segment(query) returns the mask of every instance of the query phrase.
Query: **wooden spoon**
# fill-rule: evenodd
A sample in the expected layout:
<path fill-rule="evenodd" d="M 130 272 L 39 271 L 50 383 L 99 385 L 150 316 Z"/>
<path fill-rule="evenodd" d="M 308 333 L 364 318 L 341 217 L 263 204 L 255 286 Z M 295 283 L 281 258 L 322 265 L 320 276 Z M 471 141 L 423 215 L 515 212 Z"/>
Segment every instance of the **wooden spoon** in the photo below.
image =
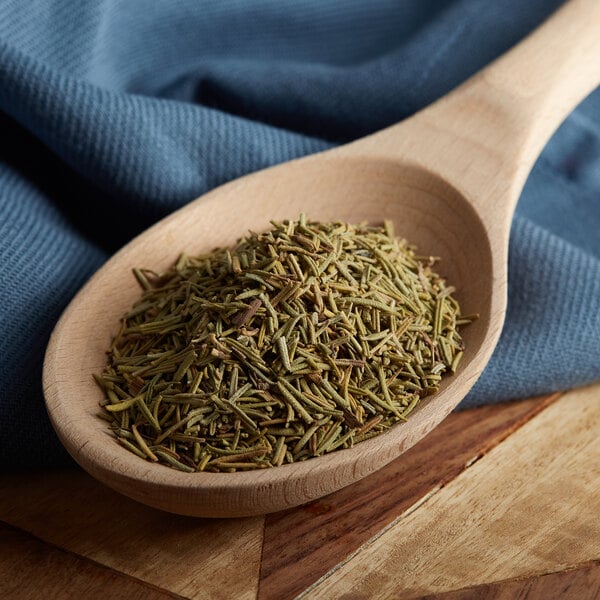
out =
<path fill-rule="evenodd" d="M 566 116 L 600 82 L 600 1 L 572 0 L 519 45 L 444 98 L 404 122 L 343 147 L 267 169 L 215 189 L 144 232 L 109 260 L 72 301 L 53 332 L 46 354 L 43 380 L 49 418 L 66 448 L 83 468 L 110 487 L 145 504 L 184 515 L 229 517 L 267 513 L 302 504 L 344 487 L 380 468 L 421 439 L 461 401 L 486 366 L 502 329 L 506 306 L 507 254 L 511 218 L 525 179 L 547 139 Z M 480 312 L 480 319 L 463 330 L 466 349 L 458 374 L 445 379 L 440 392 L 422 402 L 406 423 L 349 449 L 294 464 L 254 472 L 187 474 L 140 459 L 118 445 L 97 413 L 102 395 L 91 377 L 105 366 L 105 352 L 122 316 L 140 295 L 130 269 L 139 265 L 159 271 L 168 267 L 181 252 L 198 253 L 232 243 L 249 230 L 266 230 L 271 219 L 297 218 L 304 211 L 311 219 L 378 222 L 392 218 L 398 233 L 419 246 L 420 252 L 443 257 L 440 268 L 457 290 L 464 313 Z"/>

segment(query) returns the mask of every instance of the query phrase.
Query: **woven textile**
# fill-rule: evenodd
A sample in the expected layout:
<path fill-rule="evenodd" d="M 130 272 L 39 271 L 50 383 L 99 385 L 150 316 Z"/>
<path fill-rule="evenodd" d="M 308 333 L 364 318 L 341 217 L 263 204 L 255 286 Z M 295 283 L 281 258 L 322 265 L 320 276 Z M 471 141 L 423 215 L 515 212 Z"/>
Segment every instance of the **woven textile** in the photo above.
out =
<path fill-rule="evenodd" d="M 88 277 L 120 246 L 158 219 L 219 184 L 249 172 L 357 138 L 402 119 L 440 97 L 523 37 L 561 3 L 554 0 L 403 0 L 227 0 L 0 0 L 0 393 L 0 461 L 3 468 L 49 466 L 68 461 L 46 417 L 41 388 L 41 368 L 47 339 L 62 310 Z M 508 319 L 491 364 L 462 406 L 527 396 L 600 380 L 600 95 L 596 91 L 569 118 L 547 146 L 528 181 L 515 217 L 510 252 Z"/>

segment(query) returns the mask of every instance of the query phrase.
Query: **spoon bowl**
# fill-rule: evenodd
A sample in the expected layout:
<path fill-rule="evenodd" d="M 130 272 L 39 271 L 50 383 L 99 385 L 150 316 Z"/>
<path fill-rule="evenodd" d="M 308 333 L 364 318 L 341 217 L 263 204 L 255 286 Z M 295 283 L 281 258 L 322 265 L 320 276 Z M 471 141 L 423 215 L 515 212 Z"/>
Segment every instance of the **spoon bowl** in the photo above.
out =
<path fill-rule="evenodd" d="M 594 0 L 575 0 L 508 54 L 442 100 L 403 123 L 343 147 L 255 173 L 215 189 L 148 229 L 110 259 L 76 296 L 59 321 L 49 343 L 44 366 L 44 388 L 49 416 L 59 437 L 74 459 L 94 477 L 135 500 L 170 512 L 203 517 L 230 517 L 269 513 L 305 503 L 344 487 L 385 465 L 421 439 L 447 415 L 468 392 L 487 364 L 501 331 L 506 307 L 506 260 L 510 222 L 520 190 L 538 152 L 565 115 L 597 84 L 600 73 L 590 68 L 577 78 L 571 76 L 569 94 L 556 78 L 532 78 L 534 93 L 521 94 L 518 87 L 519 65 L 525 64 L 534 52 L 542 63 L 552 57 L 565 73 L 599 50 L 595 34 L 600 14 Z M 437 269 L 455 288 L 464 314 L 479 312 L 480 318 L 460 332 L 467 346 L 457 375 L 445 377 L 438 393 L 421 401 L 406 422 L 351 448 L 293 464 L 250 472 L 188 474 L 142 460 L 119 446 L 98 412 L 102 394 L 91 376 L 105 368 L 107 349 L 119 326 L 119 320 L 141 294 L 130 269 L 141 266 L 159 272 L 169 267 L 180 253 L 196 254 L 231 245 L 250 230 L 267 230 L 271 220 L 296 219 L 302 211 L 312 220 L 380 223 L 385 219 L 393 220 L 397 234 L 416 246 L 421 254 L 442 257 Z M 548 50 L 548 41 L 567 28 L 567 43 Z"/>
<path fill-rule="evenodd" d="M 421 169 L 384 160 L 314 156 L 237 180 L 194 202 L 148 230 L 112 258 L 85 287 L 68 308 L 51 340 L 46 361 L 46 392 L 50 417 L 64 445 L 78 462 L 95 477 L 128 496 L 155 507 L 182 514 L 208 516 L 236 516 L 268 512 L 303 503 L 339 489 L 381 467 L 407 449 L 441 421 L 478 376 L 487 358 L 482 349 L 490 348 L 499 331 L 489 329 L 493 283 L 489 242 L 483 224 L 471 206 L 455 189 Z M 106 362 L 106 349 L 119 327 L 119 320 L 141 293 L 130 269 L 142 265 L 159 271 L 168 267 L 180 252 L 204 253 L 218 246 L 229 246 L 250 229 L 260 231 L 269 227 L 269 221 L 296 217 L 301 211 L 320 221 L 342 220 L 348 222 L 393 220 L 399 235 L 406 236 L 435 255 L 453 257 L 438 268 L 460 289 L 459 298 L 466 312 L 478 308 L 482 317 L 463 331 L 466 348 L 460 376 L 445 378 L 440 393 L 420 403 L 407 423 L 357 446 L 303 462 L 257 472 L 185 474 L 161 465 L 147 463 L 117 445 L 106 425 L 97 415 L 102 394 L 90 375 L 101 372 Z M 260 198 L 251 211 L 238 210 L 240 198 Z M 472 233 L 465 239 L 464 230 Z"/>

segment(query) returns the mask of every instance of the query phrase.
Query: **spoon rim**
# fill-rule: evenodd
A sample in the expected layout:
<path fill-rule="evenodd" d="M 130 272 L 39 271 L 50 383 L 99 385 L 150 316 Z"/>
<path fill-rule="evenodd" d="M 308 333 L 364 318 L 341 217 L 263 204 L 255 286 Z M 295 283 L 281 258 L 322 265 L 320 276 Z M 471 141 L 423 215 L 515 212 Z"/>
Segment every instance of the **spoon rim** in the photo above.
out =
<path fill-rule="evenodd" d="M 205 508 L 188 513 L 200 516 L 240 516 L 248 514 L 262 514 L 313 500 L 316 496 L 288 499 L 288 505 L 269 508 L 267 501 L 258 511 L 250 507 L 235 511 L 229 507 L 226 511 L 238 514 L 220 514 L 215 507 L 205 511 L 209 494 L 217 492 L 235 492 L 240 494 L 259 488 L 287 487 L 293 489 L 306 478 L 317 480 L 326 473 L 333 476 L 324 495 L 341 488 L 384 466 L 410 447 L 441 422 L 462 399 L 478 378 L 492 353 L 502 325 L 498 318 L 498 303 L 503 317 L 507 300 L 498 297 L 496 286 L 490 301 L 487 325 L 481 336 L 482 342 L 470 361 L 454 375 L 444 376 L 440 391 L 419 401 L 405 423 L 398 423 L 385 432 L 347 449 L 341 449 L 302 461 L 277 467 L 235 473 L 184 473 L 169 467 L 144 460 L 118 445 L 106 422 L 84 408 L 91 400 L 84 402 L 78 407 L 74 398 L 64 392 L 64 380 L 59 368 L 69 347 L 69 324 L 76 323 L 76 314 L 88 315 L 87 304 L 94 306 L 93 293 L 111 270 L 124 268 L 123 259 L 130 248 L 155 237 L 166 226 L 186 219 L 187 215 L 204 209 L 207 202 L 220 196 L 225 188 L 232 190 L 251 179 L 268 176 L 276 170 L 285 170 L 325 159 L 324 152 L 254 173 L 219 187 L 191 202 L 155 224 L 130 241 L 104 264 L 75 296 L 60 318 L 51 336 L 44 361 L 43 384 L 47 409 L 51 422 L 61 441 L 73 458 L 86 470 L 106 484 L 136 499 L 152 504 L 152 494 L 167 491 L 180 497 L 179 501 L 194 504 L 200 498 Z M 333 152 L 326 160 L 346 161 L 367 160 L 361 157 L 334 156 Z M 381 458 L 376 467 L 369 466 L 369 461 L 376 455 Z M 132 494 L 124 489 L 132 484 L 140 493 Z M 398 166 L 396 161 L 382 161 L 377 158 L 375 162 Z M 433 406 L 445 406 L 445 411 L 435 413 Z M 457 399 L 450 401 L 457 389 L 462 390 Z M 496 267 L 489 247 L 491 269 Z M 96 405 L 103 395 L 97 388 Z M 334 473 L 340 467 L 347 467 L 342 473 Z M 114 313 L 116 322 L 123 315 Z M 404 163 L 402 169 L 415 167 Z"/>

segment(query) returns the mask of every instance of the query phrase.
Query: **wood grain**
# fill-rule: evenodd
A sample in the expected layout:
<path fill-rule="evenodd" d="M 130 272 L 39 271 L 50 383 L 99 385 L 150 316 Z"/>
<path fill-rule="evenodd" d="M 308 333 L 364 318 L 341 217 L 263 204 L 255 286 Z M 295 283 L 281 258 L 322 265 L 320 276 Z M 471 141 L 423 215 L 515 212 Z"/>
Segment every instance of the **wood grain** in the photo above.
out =
<path fill-rule="evenodd" d="M 403 457 L 416 469 L 407 477 L 407 465 L 392 465 L 348 488 L 310 505 L 267 517 L 261 586 L 257 589 L 257 570 L 245 568 L 249 562 L 260 560 L 260 519 L 208 520 L 179 517 L 156 511 L 120 497 L 79 471 L 7 476 L 0 483 L 0 516 L 69 552 L 0 523 L 0 595 L 12 599 L 17 586 L 24 599 L 37 598 L 43 589 L 56 598 L 100 597 L 109 588 L 111 597 L 162 597 L 170 591 L 178 597 L 209 598 L 290 598 L 298 593 L 305 598 L 418 598 L 432 600 L 468 600 L 477 598 L 539 600 L 561 598 L 585 600 L 597 597 L 600 576 L 599 467 L 600 392 L 600 385 L 571 393 L 554 403 L 550 397 L 454 413 L 439 429 Z M 243 531 L 256 520 L 259 539 L 249 547 Z M 229 540 L 214 544 L 215 529 L 228 528 Z M 332 555 L 335 565 L 313 589 L 309 585 L 323 573 Z"/>
<path fill-rule="evenodd" d="M 313 583 L 399 516 L 415 508 L 523 424 L 556 399 L 558 394 L 525 401 L 482 407 L 452 414 L 437 428 L 401 457 L 370 476 L 342 490 L 303 507 L 266 516 L 259 593 L 259 599 L 266 600 L 294 596 Z"/>
<path fill-rule="evenodd" d="M 418 600 L 480 600 L 484 598 L 488 600 L 596 600 L 600 597 L 600 561 L 593 561 L 581 566 L 557 573 L 549 573 L 529 578 L 508 580 L 451 592 L 422 597 Z"/>
<path fill-rule="evenodd" d="M 599 83 L 600 5 L 596 0 L 572 0 L 521 44 L 446 97 L 398 125 L 351 144 L 257 173 L 220 187 L 163 220 L 137 238 L 108 261 L 71 303 L 52 335 L 45 359 L 44 386 L 48 411 L 58 435 L 75 460 L 99 480 L 141 502 L 176 513 L 199 516 L 238 516 L 267 513 L 303 504 L 349 485 L 397 458 L 439 424 L 463 398 L 485 368 L 500 334 L 506 310 L 507 254 L 511 217 L 525 180 L 543 144 L 568 113 Z M 272 219 L 296 218 L 301 211 L 320 221 L 394 221 L 398 232 L 420 248 L 423 254 L 444 257 L 444 271 L 467 312 L 479 312 L 480 318 L 465 330 L 465 351 L 457 377 L 447 378 L 434 398 L 420 403 L 407 423 L 349 449 L 279 468 L 229 474 L 195 473 L 193 477 L 159 465 L 151 465 L 108 441 L 105 425 L 96 417 L 99 392 L 90 375 L 104 367 L 105 351 L 123 313 L 139 295 L 130 268 L 143 266 L 160 272 L 182 252 L 197 253 L 230 244 L 249 229 L 265 230 Z M 252 209 L 240 210 L 242 200 Z"/>
<path fill-rule="evenodd" d="M 160 590 L 142 582 L 109 569 L 103 568 L 86 559 L 50 546 L 19 530 L 0 522 L 0 597 L 12 600 L 37 600 L 43 598 L 70 600 L 104 600 L 108 597 L 115 600 L 162 600 L 182 598 L 165 590 Z"/>
<path fill-rule="evenodd" d="M 584 562 L 600 558 L 600 459 L 600 385 L 568 393 L 529 422 L 431 498 L 421 509 L 401 518 L 338 568 L 333 570 L 308 592 L 310 598 L 413 598 L 501 580 L 563 570 Z"/>
<path fill-rule="evenodd" d="M 0 519 L 54 545 L 93 560 L 98 563 L 188 598 L 201 599 L 254 599 L 257 593 L 263 526 L 263 517 L 221 521 L 187 518 L 152 509 L 119 495 L 79 470 L 39 474 L 31 473 L 4 477 L 0 482 Z"/>

